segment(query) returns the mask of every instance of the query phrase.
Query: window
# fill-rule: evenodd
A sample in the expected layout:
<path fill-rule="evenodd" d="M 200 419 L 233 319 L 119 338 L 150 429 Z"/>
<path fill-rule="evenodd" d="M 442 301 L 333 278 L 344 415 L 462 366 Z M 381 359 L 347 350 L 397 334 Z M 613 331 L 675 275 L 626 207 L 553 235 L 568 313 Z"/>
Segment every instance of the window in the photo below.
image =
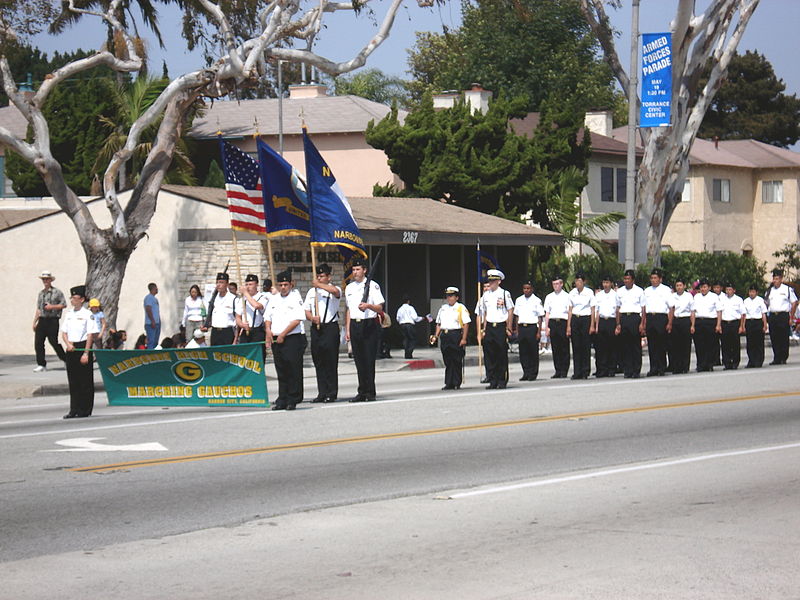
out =
<path fill-rule="evenodd" d="M 617 202 L 626 202 L 627 170 L 618 168 L 616 171 L 616 198 Z"/>
<path fill-rule="evenodd" d="M 783 190 L 782 181 L 778 180 L 774 181 L 762 181 L 762 203 L 783 203 Z"/>
<path fill-rule="evenodd" d="M 680 201 L 683 202 L 689 202 L 691 199 L 691 186 L 690 179 L 686 179 L 683 188 Z"/>
<path fill-rule="evenodd" d="M 601 201 L 606 202 L 626 202 L 626 179 L 627 173 L 626 169 L 607 167 L 601 167 Z"/>
<path fill-rule="evenodd" d="M 713 179 L 713 201 L 717 202 L 730 203 L 730 179 Z"/>
<path fill-rule="evenodd" d="M 609 167 L 601 167 L 601 202 L 613 202 L 614 198 L 614 185 L 613 181 L 614 175 L 614 169 Z"/>

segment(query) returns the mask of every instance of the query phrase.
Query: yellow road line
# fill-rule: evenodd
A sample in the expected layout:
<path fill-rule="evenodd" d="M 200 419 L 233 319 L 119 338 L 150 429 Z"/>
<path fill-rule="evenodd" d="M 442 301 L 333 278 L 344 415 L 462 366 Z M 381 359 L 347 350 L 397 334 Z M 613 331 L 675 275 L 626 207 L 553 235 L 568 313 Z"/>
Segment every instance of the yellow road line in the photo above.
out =
<path fill-rule="evenodd" d="M 669 409 L 705 406 L 728 403 L 799 396 L 800 392 L 779 393 L 742 396 L 709 400 L 677 403 L 661 404 L 539 417 L 459 426 L 331 439 L 225 451 L 108 464 L 74 468 L 69 470 L 75 472 L 91 472 L 98 473 L 111 470 L 163 465 L 231 457 L 346 444 L 462 432 L 566 420 L 655 411 Z"/>

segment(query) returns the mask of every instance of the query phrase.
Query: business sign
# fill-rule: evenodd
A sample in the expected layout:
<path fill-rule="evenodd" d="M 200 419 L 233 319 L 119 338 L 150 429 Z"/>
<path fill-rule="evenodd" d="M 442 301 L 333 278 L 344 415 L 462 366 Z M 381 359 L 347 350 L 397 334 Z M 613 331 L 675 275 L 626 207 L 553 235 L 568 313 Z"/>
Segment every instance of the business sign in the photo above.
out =
<path fill-rule="evenodd" d="M 651 33 L 642 35 L 642 88 L 640 122 L 639 127 L 656 127 L 669 126 L 672 94 L 671 33 Z"/>
<path fill-rule="evenodd" d="M 95 356 L 101 372 L 110 405 L 165 406 L 208 406 L 269 407 L 261 347 L 259 343 L 225 346 L 200 347 L 193 349 L 134 350 L 96 350 Z"/>

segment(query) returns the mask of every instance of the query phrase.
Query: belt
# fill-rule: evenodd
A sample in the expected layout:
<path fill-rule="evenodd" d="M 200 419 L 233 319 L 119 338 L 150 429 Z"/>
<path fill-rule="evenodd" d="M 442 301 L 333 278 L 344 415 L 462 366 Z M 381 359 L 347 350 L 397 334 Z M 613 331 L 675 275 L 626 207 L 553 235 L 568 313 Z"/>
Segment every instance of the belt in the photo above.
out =
<path fill-rule="evenodd" d="M 686 315 L 684 316 L 676 316 L 673 318 L 678 319 L 685 319 L 690 318 L 690 315 Z"/>
<path fill-rule="evenodd" d="M 230 326 L 226 327 L 212 327 L 212 330 L 219 331 L 223 331 L 228 330 L 233 328 L 233 326 Z"/>
<path fill-rule="evenodd" d="M 572 317 L 575 318 L 588 318 L 592 315 L 579 315 L 573 314 Z"/>
<path fill-rule="evenodd" d="M 504 321 L 502 322 L 487 322 L 487 325 L 493 327 L 505 326 L 506 324 L 506 322 Z"/>
<path fill-rule="evenodd" d="M 461 329 L 441 329 L 440 332 L 441 334 L 456 333 L 461 333 Z"/>
<path fill-rule="evenodd" d="M 772 311 L 768 314 L 775 315 L 788 315 L 788 311 L 776 311 L 772 312 Z"/>
<path fill-rule="evenodd" d="M 566 318 L 551 318 L 553 317 L 549 318 L 549 321 L 554 321 L 559 322 L 566 321 Z"/>
<path fill-rule="evenodd" d="M 640 316 L 641 313 L 639 312 L 620 312 L 621 315 L 633 315 Z"/>
<path fill-rule="evenodd" d="M 697 319 L 705 321 L 712 320 L 716 320 L 716 317 L 697 317 L 696 315 L 696 321 Z"/>
<path fill-rule="evenodd" d="M 669 313 L 657 312 L 649 312 L 645 314 L 648 316 L 654 316 L 658 315 L 667 316 L 668 314 Z"/>
<path fill-rule="evenodd" d="M 519 323 L 517 324 L 521 327 L 535 327 L 539 325 L 536 323 Z"/>
<path fill-rule="evenodd" d="M 607 317 L 605 316 L 601 316 L 598 318 L 605 320 L 615 320 L 616 318 L 616 316 L 611 316 Z"/>

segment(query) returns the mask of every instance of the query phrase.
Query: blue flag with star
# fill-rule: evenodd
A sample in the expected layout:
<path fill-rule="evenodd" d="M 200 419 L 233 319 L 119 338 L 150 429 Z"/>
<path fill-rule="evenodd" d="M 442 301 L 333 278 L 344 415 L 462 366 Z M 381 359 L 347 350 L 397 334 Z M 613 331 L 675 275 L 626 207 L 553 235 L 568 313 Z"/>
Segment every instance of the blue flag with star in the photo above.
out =
<path fill-rule="evenodd" d="M 336 245 L 343 257 L 346 266 L 356 254 L 363 257 L 367 255 L 362 237 L 348 201 L 337 183 L 333 173 L 312 142 L 304 126 L 303 134 L 306 168 L 307 190 L 311 220 L 311 244 L 317 246 Z"/>

